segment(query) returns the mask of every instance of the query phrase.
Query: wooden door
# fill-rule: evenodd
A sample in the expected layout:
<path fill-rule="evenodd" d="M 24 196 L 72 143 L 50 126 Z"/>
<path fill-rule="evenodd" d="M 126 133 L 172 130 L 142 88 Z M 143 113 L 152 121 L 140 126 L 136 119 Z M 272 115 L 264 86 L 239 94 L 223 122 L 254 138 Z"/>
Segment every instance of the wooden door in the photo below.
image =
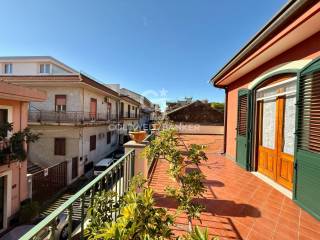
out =
<path fill-rule="evenodd" d="M 285 187 L 291 190 L 293 185 L 293 156 L 295 112 L 295 96 L 283 96 L 275 99 L 263 100 L 258 103 L 259 119 L 259 136 L 258 159 L 258 171 L 271 178 Z"/>
<path fill-rule="evenodd" d="M 266 100 L 258 102 L 259 117 L 260 121 L 259 122 L 259 136 L 258 157 L 258 171 L 271 178 L 276 179 L 277 152 L 276 145 L 276 115 L 277 103 L 275 99 L 269 99 L 271 100 Z"/>
<path fill-rule="evenodd" d="M 95 120 L 96 119 L 97 109 L 97 100 L 93 98 L 91 98 L 90 103 L 90 116 L 91 120 Z"/>
<path fill-rule="evenodd" d="M 295 113 L 295 95 L 290 97 L 282 97 L 277 100 L 278 104 L 278 115 L 277 141 L 277 162 L 276 181 L 287 188 L 292 190 L 293 184 L 293 165 L 294 159 L 293 155 L 294 147 L 294 135 Z M 286 147 L 286 146 L 290 140 L 290 146 Z"/>

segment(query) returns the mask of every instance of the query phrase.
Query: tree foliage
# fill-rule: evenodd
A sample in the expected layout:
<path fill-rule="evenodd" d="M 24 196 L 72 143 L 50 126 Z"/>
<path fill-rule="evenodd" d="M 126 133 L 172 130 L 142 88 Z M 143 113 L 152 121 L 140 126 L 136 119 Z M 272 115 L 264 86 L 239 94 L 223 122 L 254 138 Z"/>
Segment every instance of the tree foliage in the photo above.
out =
<path fill-rule="evenodd" d="M 212 108 L 216 109 L 217 110 L 222 110 L 223 112 L 224 108 L 224 105 L 226 104 L 219 102 L 211 102 L 210 104 Z"/>
<path fill-rule="evenodd" d="M 155 239 L 153 240 L 170 239 L 172 236 L 172 232 L 170 227 L 173 223 L 173 217 L 169 214 L 165 208 L 156 208 L 153 196 L 153 190 L 149 187 L 146 186 L 146 180 L 139 175 L 134 178 L 130 186 L 129 190 L 124 196 L 121 202 L 120 210 L 120 214 L 116 221 L 109 219 L 105 219 L 105 222 L 97 227 L 93 226 L 93 222 L 104 222 L 95 218 L 100 218 L 102 217 L 97 215 L 93 216 L 89 227 L 90 231 L 86 231 L 89 239 L 101 239 L 124 240 L 140 240 Z"/>
<path fill-rule="evenodd" d="M 17 160 L 22 161 L 26 159 L 27 155 L 25 144 L 29 144 L 30 142 L 34 142 L 38 140 L 41 134 L 37 133 L 33 133 L 30 129 L 31 128 L 26 128 L 21 131 L 18 131 L 12 134 L 12 135 L 9 139 L 4 141 L 8 141 L 8 144 L 4 144 L 6 145 L 0 149 L 0 161 L 11 160 Z M 8 123 L 3 125 L 0 129 L 0 140 L 4 140 L 8 131 L 12 131 L 13 129 L 13 125 L 12 123 Z"/>
<path fill-rule="evenodd" d="M 133 240 L 162 240 L 166 239 L 187 240 L 210 240 L 209 236 L 207 228 L 203 231 L 196 226 L 192 229 L 192 219 L 199 218 L 204 207 L 200 204 L 196 202 L 196 198 L 202 197 L 205 190 L 203 183 L 205 177 L 197 166 L 202 162 L 207 160 L 203 146 L 194 144 L 190 145 L 187 154 L 186 159 L 178 148 L 179 140 L 175 129 L 170 128 L 166 129 L 162 124 L 161 130 L 156 137 L 143 152 L 150 162 L 156 158 L 163 158 L 169 162 L 170 167 L 168 171 L 170 176 L 178 183 L 176 188 L 169 186 L 166 189 L 168 196 L 175 198 L 179 205 L 178 212 L 182 211 L 187 215 L 189 224 L 189 232 L 187 235 L 178 237 L 173 234 L 171 228 L 174 223 L 175 217 L 169 214 L 166 208 L 156 207 L 153 195 L 153 191 L 150 187 L 146 185 L 146 180 L 139 176 L 133 178 L 128 191 L 121 200 L 121 204 L 117 210 L 100 206 L 100 204 L 108 204 L 108 200 L 99 199 L 93 202 L 99 203 L 96 211 L 120 211 L 120 214 L 116 220 L 112 219 L 104 214 L 95 214 L 91 213 L 91 221 L 88 228 L 91 230 L 86 230 L 87 236 L 90 239 Z M 197 168 L 191 171 L 184 171 L 189 166 L 196 166 Z M 102 197 L 99 194 L 97 198 Z M 216 238 L 212 238 L 211 240 L 216 240 Z M 94 218 L 102 218 L 99 220 Z"/>
<path fill-rule="evenodd" d="M 202 197 L 205 190 L 203 183 L 205 176 L 201 173 L 199 169 L 188 172 L 184 171 L 187 167 L 193 165 L 198 167 L 201 161 L 206 161 L 207 159 L 203 146 L 195 144 L 191 144 L 188 150 L 186 160 L 178 147 L 179 141 L 175 130 L 171 128 L 161 130 L 160 132 L 155 140 L 151 142 L 149 146 L 145 150 L 147 158 L 153 157 L 162 157 L 169 162 L 169 174 L 178 184 L 179 187 L 166 186 L 166 191 L 169 196 L 175 198 L 179 205 L 178 209 L 186 213 L 188 218 L 189 230 L 191 233 L 192 229 L 192 219 L 196 218 L 200 220 L 200 215 L 204 208 L 203 206 L 195 201 L 196 198 Z"/>

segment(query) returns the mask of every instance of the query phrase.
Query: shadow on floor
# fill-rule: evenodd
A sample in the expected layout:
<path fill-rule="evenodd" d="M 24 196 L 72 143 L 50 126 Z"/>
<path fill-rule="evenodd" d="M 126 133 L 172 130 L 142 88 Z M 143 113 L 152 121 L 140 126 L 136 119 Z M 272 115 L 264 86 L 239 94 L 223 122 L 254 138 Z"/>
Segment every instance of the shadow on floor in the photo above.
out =
<path fill-rule="evenodd" d="M 209 199 L 205 199 L 201 198 L 203 199 L 197 199 L 197 202 L 205 206 L 206 207 L 205 212 L 211 213 L 213 215 L 220 216 L 241 217 L 249 217 L 258 218 L 262 215 L 259 209 L 251 205 L 247 204 L 237 203 L 233 201 L 229 200 Z"/>
<path fill-rule="evenodd" d="M 201 199 L 196 199 L 195 201 L 205 206 L 204 212 L 210 213 L 215 216 L 219 216 L 240 217 L 250 217 L 257 218 L 261 216 L 260 210 L 253 206 L 248 204 L 237 203 L 233 201 L 229 200 L 209 199 L 203 198 Z M 154 197 L 158 207 L 171 208 L 177 208 L 177 202 L 172 198 L 168 197 L 164 194 L 154 193 Z"/>

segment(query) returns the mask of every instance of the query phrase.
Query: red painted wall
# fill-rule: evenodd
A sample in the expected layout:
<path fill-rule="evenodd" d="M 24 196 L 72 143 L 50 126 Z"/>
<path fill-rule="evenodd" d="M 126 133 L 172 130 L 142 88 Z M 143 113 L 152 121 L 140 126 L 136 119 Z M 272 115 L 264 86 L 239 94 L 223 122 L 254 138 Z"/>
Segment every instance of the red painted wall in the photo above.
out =
<path fill-rule="evenodd" d="M 231 158 L 235 159 L 236 155 L 236 136 L 237 114 L 238 92 L 239 88 L 246 88 L 248 84 L 252 81 L 257 77 L 269 69 L 281 64 L 292 61 L 304 59 L 312 59 L 316 58 L 320 56 L 320 31 L 314 35 L 292 48 L 268 62 L 257 68 L 253 71 L 240 78 L 235 82 L 229 85 L 228 88 L 227 121 L 226 125 L 227 129 L 226 144 L 226 155 Z"/>

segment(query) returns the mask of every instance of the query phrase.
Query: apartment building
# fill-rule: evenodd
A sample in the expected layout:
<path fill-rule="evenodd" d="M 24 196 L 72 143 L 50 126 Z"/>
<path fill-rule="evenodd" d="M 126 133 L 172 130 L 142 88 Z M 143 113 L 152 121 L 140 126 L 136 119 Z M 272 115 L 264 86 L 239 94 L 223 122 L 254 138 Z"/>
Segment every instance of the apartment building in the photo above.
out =
<path fill-rule="evenodd" d="M 163 117 L 163 113 L 162 115 L 161 109 L 159 104 L 153 104 L 153 112 L 151 114 L 151 120 L 156 121 L 161 120 Z"/>
<path fill-rule="evenodd" d="M 6 229 L 10 224 L 10 220 L 15 216 L 19 209 L 22 202 L 28 198 L 27 175 L 27 162 L 24 158 L 19 160 L 14 157 L 16 155 L 12 147 L 11 137 L 17 132 L 22 131 L 27 127 L 28 111 L 28 102 L 44 101 L 46 97 L 45 93 L 31 89 L 7 83 L 0 81 L 0 126 L 1 130 L 0 141 L 0 232 Z M 8 123 L 13 123 L 13 129 L 10 130 L 4 126 Z M 26 146 L 22 143 L 22 147 L 26 150 Z"/>
<path fill-rule="evenodd" d="M 121 88 L 121 94 L 126 95 L 138 102 L 140 103 L 139 123 L 140 126 L 142 126 L 149 123 L 152 119 L 152 114 L 154 111 L 154 105 L 149 99 L 142 95 L 134 92 L 125 88 Z"/>
<path fill-rule="evenodd" d="M 78 177 L 92 168 L 93 164 L 106 156 L 117 148 L 118 144 L 118 133 L 117 129 L 119 105 L 120 98 L 117 92 L 100 83 L 96 80 L 86 74 L 75 70 L 61 62 L 51 57 L 2 57 L 0 60 L 0 80 L 38 89 L 46 92 L 48 97 L 46 101 L 40 103 L 32 101 L 30 102 L 28 124 L 32 130 L 41 133 L 41 140 L 35 143 L 30 145 L 29 156 L 32 162 L 44 168 L 66 161 L 68 162 L 68 182 L 70 183 Z"/>
<path fill-rule="evenodd" d="M 123 142 L 123 136 L 128 135 L 128 132 L 135 129 L 139 129 L 142 127 L 140 126 L 139 125 L 140 107 L 140 103 L 136 101 L 132 98 L 126 95 L 121 94 L 120 109 L 120 114 L 119 112 L 120 117 L 120 121 L 119 122 L 121 127 L 120 138 L 121 142 Z"/>
<path fill-rule="evenodd" d="M 129 140 L 129 131 L 133 130 L 134 129 L 141 129 L 140 122 L 140 118 L 141 106 L 140 102 L 135 99 L 127 94 L 127 92 L 120 88 L 120 84 L 107 84 L 105 85 L 118 93 L 121 99 L 120 98 L 119 111 L 119 143 L 122 144 Z"/>

